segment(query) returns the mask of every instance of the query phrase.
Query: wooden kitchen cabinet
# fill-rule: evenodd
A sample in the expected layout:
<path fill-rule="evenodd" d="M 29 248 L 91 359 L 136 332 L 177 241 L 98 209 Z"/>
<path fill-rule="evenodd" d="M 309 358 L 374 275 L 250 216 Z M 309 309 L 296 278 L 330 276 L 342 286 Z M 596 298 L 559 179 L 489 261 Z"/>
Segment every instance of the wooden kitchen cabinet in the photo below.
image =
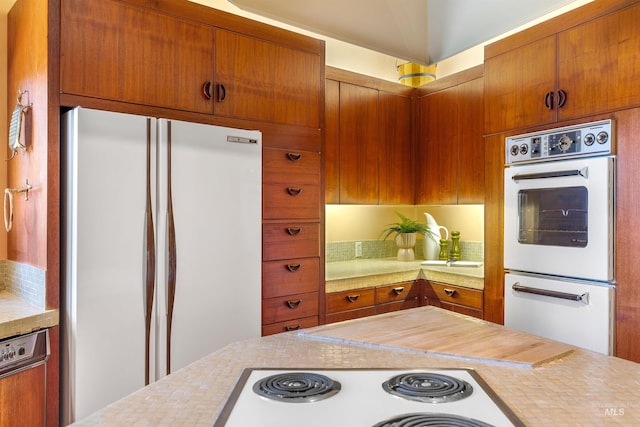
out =
<path fill-rule="evenodd" d="M 21 372 L 13 374 L 7 377 L 0 379 L 0 427 L 42 426 L 46 425 L 45 418 L 45 380 L 46 372 L 45 363 L 38 366 L 27 369 Z"/>
<path fill-rule="evenodd" d="M 415 191 L 417 204 L 467 204 L 484 202 L 484 149 L 482 137 L 483 117 L 483 88 L 482 65 L 417 89 L 421 96 L 418 99 L 418 140 L 416 146 L 416 174 Z"/>
<path fill-rule="evenodd" d="M 202 84 L 213 79 L 214 27 L 185 19 L 145 7 L 114 0 L 93 1 L 79 0 L 61 0 L 60 64 L 60 93 L 204 113 L 212 113 L 212 103 L 201 95 Z"/>
<path fill-rule="evenodd" d="M 452 311 L 482 319 L 483 317 L 483 291 L 475 289 L 468 288 L 432 281 L 424 281 L 423 286 L 423 297 L 428 305 L 432 305 Z"/>
<path fill-rule="evenodd" d="M 376 291 L 375 300 L 378 314 L 417 307 L 420 303 L 420 290 L 417 281 L 412 281 L 408 282 L 396 283 L 388 285 L 377 286 L 375 290 Z"/>
<path fill-rule="evenodd" d="M 640 18 L 640 5 L 615 0 L 578 9 L 523 32 L 485 47 L 485 133 L 490 134 L 515 129 L 525 128 L 574 119 L 640 105 L 640 89 L 636 83 L 637 53 L 640 48 L 640 37 L 637 30 L 637 23 Z"/>
<path fill-rule="evenodd" d="M 291 48 L 232 31 L 216 29 L 215 70 L 213 96 L 215 100 L 214 113 L 218 115 L 317 128 L 319 124 L 322 82 L 320 68 L 324 66 L 319 54 Z"/>
<path fill-rule="evenodd" d="M 327 79 L 325 85 L 325 203 L 356 204 L 412 204 L 414 200 L 413 130 L 412 88 L 327 66 Z"/>

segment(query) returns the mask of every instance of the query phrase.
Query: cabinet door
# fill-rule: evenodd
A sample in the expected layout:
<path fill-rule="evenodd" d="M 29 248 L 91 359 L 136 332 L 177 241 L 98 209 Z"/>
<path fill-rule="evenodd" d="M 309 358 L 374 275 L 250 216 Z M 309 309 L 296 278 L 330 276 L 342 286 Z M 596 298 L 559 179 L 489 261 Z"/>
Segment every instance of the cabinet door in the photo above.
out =
<path fill-rule="evenodd" d="M 457 204 L 458 138 L 458 87 L 454 86 L 419 99 L 419 137 L 416 149 L 417 166 L 416 189 L 416 204 L 428 203 L 433 204 Z"/>
<path fill-rule="evenodd" d="M 458 149 L 458 204 L 484 203 L 484 170 L 485 166 L 484 159 L 483 123 L 484 92 L 483 79 L 479 78 L 462 84 L 458 86 L 458 127 L 459 132 Z"/>
<path fill-rule="evenodd" d="M 640 49 L 640 33 L 637 26 L 640 21 L 640 5 L 591 21 L 558 34 L 559 80 L 559 88 L 567 92 L 567 104 L 557 112 L 562 120 L 622 109 L 640 104 L 640 86 L 637 82 L 637 74 L 640 63 L 637 56 Z"/>
<path fill-rule="evenodd" d="M 0 379 L 0 426 L 5 427 L 38 426 L 45 426 L 45 365 L 43 364 L 9 376 L 5 378 Z"/>
<path fill-rule="evenodd" d="M 377 204 L 379 191 L 378 172 L 378 90 L 346 83 L 340 83 L 340 152 L 339 165 L 340 187 L 340 203 L 354 203 Z"/>
<path fill-rule="evenodd" d="M 61 5 L 60 66 L 60 90 L 64 93 L 189 111 L 208 113 L 212 111 L 211 101 L 206 100 L 200 93 L 203 82 L 212 80 L 213 70 L 214 31 L 212 27 L 181 19 L 162 13 L 113 0 L 94 1 L 78 0 L 62 0 Z"/>
<path fill-rule="evenodd" d="M 318 128 L 322 85 L 319 55 L 290 48 L 244 35 L 216 28 L 215 71 L 215 89 L 213 94 L 216 100 L 213 114 L 219 115 Z"/>
<path fill-rule="evenodd" d="M 484 99 L 485 103 L 484 128 L 486 134 L 512 129 L 527 127 L 556 121 L 556 109 L 548 109 L 545 105 L 545 96 L 548 92 L 556 90 L 556 36 L 554 35 L 490 58 L 485 59 L 484 70 Z"/>
<path fill-rule="evenodd" d="M 414 169 L 412 151 L 413 147 L 411 135 L 412 124 L 411 105 L 411 99 L 407 97 L 379 91 L 379 142 L 380 146 L 379 159 L 379 204 L 414 204 Z"/>
<path fill-rule="evenodd" d="M 335 204 L 340 203 L 340 192 L 339 161 L 340 149 L 339 145 L 340 137 L 340 82 L 333 80 L 325 80 L 325 122 L 324 165 L 325 199 L 325 203 L 330 204 Z"/>

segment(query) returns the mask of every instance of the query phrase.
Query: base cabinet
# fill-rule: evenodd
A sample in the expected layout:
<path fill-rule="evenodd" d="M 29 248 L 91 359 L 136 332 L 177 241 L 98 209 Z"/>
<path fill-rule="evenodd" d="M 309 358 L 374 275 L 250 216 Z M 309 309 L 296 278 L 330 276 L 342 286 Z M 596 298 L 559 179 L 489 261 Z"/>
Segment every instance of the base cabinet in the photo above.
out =
<path fill-rule="evenodd" d="M 461 287 L 449 284 L 432 281 L 423 281 L 422 284 L 423 305 L 432 305 L 455 312 L 483 319 L 483 291 L 474 289 Z"/>
<path fill-rule="evenodd" d="M 44 364 L 38 366 L 0 379 L 0 427 L 42 426 L 46 425 L 45 420 L 45 383 L 46 369 Z"/>

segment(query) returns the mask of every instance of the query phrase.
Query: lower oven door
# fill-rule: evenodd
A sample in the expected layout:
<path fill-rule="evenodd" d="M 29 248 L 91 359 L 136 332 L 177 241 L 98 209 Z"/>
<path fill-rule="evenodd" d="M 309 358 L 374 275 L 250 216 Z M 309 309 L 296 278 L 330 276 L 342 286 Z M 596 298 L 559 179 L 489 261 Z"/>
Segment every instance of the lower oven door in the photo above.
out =
<path fill-rule="evenodd" d="M 608 355 L 614 355 L 614 323 L 613 318 L 615 299 L 615 289 L 613 285 L 608 284 L 512 273 L 507 273 L 505 277 L 504 325 L 508 327 Z"/>

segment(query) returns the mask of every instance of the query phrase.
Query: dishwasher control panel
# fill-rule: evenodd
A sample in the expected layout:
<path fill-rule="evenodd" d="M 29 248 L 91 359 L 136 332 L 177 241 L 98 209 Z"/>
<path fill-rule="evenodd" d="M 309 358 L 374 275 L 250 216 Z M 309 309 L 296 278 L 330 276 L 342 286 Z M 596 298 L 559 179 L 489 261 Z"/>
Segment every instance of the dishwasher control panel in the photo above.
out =
<path fill-rule="evenodd" d="M 45 360 L 49 353 L 47 330 L 43 330 L 0 340 L 0 376 L 8 370 L 12 370 L 33 363 Z"/>

